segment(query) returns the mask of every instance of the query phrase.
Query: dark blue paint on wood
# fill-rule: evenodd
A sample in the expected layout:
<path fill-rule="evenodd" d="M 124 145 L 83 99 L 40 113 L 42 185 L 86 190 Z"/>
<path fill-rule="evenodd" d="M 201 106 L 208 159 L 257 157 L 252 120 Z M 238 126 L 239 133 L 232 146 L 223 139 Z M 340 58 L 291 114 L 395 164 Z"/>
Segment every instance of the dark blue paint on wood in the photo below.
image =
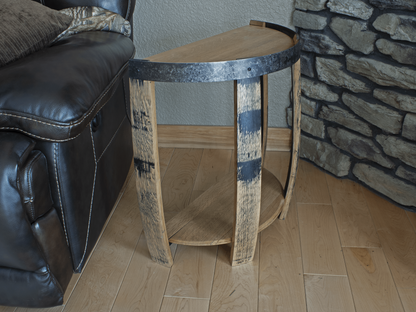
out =
<path fill-rule="evenodd" d="M 241 162 L 237 164 L 237 180 L 240 181 L 244 181 L 249 182 L 256 178 L 260 174 L 261 170 L 261 158 L 256 159 L 245 162 Z"/>
<path fill-rule="evenodd" d="M 260 108 L 259 110 L 257 110 L 247 111 L 238 115 L 238 124 L 239 130 L 242 135 L 246 135 L 250 133 L 254 133 L 260 130 L 261 130 L 262 118 L 262 112 Z"/>
<path fill-rule="evenodd" d="M 151 127 L 151 124 L 150 117 L 147 112 L 142 111 L 138 111 L 134 110 L 133 113 L 133 124 L 132 126 L 134 129 L 141 130 L 148 132 Z"/>

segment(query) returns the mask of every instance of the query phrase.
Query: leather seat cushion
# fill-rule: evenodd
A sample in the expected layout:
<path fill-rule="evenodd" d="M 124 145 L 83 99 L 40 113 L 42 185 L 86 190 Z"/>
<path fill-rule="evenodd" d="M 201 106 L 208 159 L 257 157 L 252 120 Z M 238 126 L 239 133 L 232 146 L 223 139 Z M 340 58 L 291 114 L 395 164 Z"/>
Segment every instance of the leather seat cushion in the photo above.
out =
<path fill-rule="evenodd" d="M 65 141 L 76 137 L 94 117 L 115 91 L 116 83 L 127 70 L 128 60 L 134 55 L 134 46 L 131 40 L 123 35 L 109 32 L 84 32 L 60 41 L 56 44 L 3 67 L 0 71 L 0 129 L 15 130 L 25 133 L 33 137 L 51 141 Z"/>

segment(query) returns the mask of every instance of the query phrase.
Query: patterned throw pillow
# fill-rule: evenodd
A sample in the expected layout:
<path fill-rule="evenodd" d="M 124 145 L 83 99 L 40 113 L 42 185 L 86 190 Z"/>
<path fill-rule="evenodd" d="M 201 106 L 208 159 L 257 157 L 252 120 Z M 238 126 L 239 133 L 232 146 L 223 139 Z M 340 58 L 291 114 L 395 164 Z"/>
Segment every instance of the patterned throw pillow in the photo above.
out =
<path fill-rule="evenodd" d="M 48 46 L 55 38 L 59 34 L 67 28 L 71 24 L 72 18 L 55 10 L 49 8 L 31 0 L 0 0 L 0 67 L 5 65 L 15 60 Z"/>
<path fill-rule="evenodd" d="M 131 26 L 128 20 L 126 20 L 118 14 L 99 7 L 89 6 L 79 6 L 60 10 L 60 12 L 72 17 L 73 19 L 69 27 L 59 35 L 55 40 L 56 41 L 60 40 L 77 33 L 89 31 L 107 31 L 119 33 L 129 37 L 131 33 Z"/>

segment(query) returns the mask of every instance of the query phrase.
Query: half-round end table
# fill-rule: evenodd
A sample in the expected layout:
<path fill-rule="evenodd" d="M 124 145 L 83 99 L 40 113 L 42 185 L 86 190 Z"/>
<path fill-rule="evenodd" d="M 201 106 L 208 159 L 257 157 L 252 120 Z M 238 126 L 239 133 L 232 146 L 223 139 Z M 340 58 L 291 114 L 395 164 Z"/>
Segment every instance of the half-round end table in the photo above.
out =
<path fill-rule="evenodd" d="M 251 261 L 254 255 L 258 234 L 278 218 L 282 219 L 286 217 L 293 190 L 297 170 L 300 135 L 300 46 L 295 32 L 282 26 L 252 20 L 249 25 L 143 59 L 130 60 L 129 67 L 133 142 L 137 192 L 142 221 L 150 254 L 154 261 L 169 267 L 173 264 L 169 243 L 199 246 L 217 245 L 231 243 L 231 265 L 239 265 Z M 158 148 L 155 91 L 154 82 L 215 82 L 234 80 L 235 110 L 235 147 L 236 171 L 228 174 L 180 212 L 165 223 L 161 187 Z M 292 65 L 293 100 L 294 106 L 293 110 L 292 153 L 288 178 L 285 189 L 275 176 L 263 167 L 263 161 L 266 149 L 268 122 L 267 75 L 285 68 Z"/>

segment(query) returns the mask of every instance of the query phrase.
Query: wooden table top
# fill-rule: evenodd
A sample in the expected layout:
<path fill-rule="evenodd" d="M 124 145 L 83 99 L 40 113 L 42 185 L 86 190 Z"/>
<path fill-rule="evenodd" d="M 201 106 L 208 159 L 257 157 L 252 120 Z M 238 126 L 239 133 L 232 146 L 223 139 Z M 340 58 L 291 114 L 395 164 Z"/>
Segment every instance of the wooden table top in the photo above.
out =
<path fill-rule="evenodd" d="M 153 62 L 174 63 L 190 63 L 227 61 L 241 59 L 263 56 L 277 53 L 288 49 L 294 46 L 297 42 L 296 36 L 293 40 L 290 36 L 280 31 L 266 27 L 266 23 L 253 21 L 249 25 L 242 27 L 183 46 L 146 58 L 146 60 Z"/>

